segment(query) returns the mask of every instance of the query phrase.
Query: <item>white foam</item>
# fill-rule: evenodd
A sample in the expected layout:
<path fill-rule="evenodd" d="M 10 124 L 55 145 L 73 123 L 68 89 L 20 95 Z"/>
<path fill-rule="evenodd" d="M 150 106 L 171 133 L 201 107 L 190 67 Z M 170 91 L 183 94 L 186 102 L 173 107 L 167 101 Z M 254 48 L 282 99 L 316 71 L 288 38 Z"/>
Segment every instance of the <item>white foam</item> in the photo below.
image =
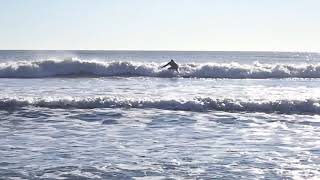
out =
<path fill-rule="evenodd" d="M 320 78 L 320 64 L 307 64 L 301 65 L 289 64 L 263 64 L 255 63 L 251 65 L 232 63 L 225 63 L 221 64 L 213 63 L 198 63 L 180 64 L 179 73 L 174 72 L 164 69 L 159 68 L 163 64 L 155 63 L 132 62 L 126 61 L 115 61 L 109 62 L 89 60 L 69 59 L 71 60 L 55 60 L 33 61 L 20 61 L 16 62 L 12 61 L 3 63 L 0 63 L 0 78 L 37 78 L 61 76 L 125 76 L 136 76 L 159 77 L 184 77 L 207 78 L 230 78 L 234 79 L 247 78 L 261 79 L 268 78 Z"/>
<path fill-rule="evenodd" d="M 273 113 L 296 114 L 320 114 L 320 100 L 316 99 L 296 100 L 287 100 L 265 101 L 256 101 L 252 100 L 246 101 L 227 99 L 199 98 L 200 97 L 187 100 L 171 99 L 135 99 L 129 98 L 107 97 L 98 97 L 76 98 L 68 97 L 70 98 L 39 98 L 37 99 L 33 98 L 29 99 L 21 98 L 6 98 L 0 99 L 0 109 L 6 110 L 9 109 L 14 109 L 29 106 L 35 107 L 56 108 L 64 109 L 73 108 L 85 109 L 100 108 L 150 108 L 170 110 L 193 111 L 209 111 L 214 110 L 230 112 L 258 112 Z"/>

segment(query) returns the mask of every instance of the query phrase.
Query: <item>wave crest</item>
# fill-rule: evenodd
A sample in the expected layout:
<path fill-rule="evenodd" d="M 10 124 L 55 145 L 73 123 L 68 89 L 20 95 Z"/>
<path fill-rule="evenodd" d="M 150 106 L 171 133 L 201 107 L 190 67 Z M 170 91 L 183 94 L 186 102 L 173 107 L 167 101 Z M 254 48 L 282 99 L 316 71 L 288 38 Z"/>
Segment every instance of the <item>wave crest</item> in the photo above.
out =
<path fill-rule="evenodd" d="M 157 63 L 130 62 L 126 61 L 115 61 L 109 62 L 89 60 L 69 59 L 71 60 L 55 60 L 33 61 L 24 61 L 0 63 L 0 78 L 38 78 L 62 76 L 94 76 L 98 77 L 119 76 L 130 76 L 163 77 L 208 78 L 229 78 L 233 79 L 250 78 L 256 79 L 275 78 L 320 78 L 320 64 L 289 65 L 287 64 L 261 64 L 257 63 L 250 65 L 234 63 L 225 63 L 221 64 L 213 63 L 196 63 L 180 64 L 179 73 L 164 69 L 160 69 L 161 64 Z"/>
<path fill-rule="evenodd" d="M 224 99 L 202 98 L 198 97 L 190 100 L 162 99 L 136 99 L 112 97 L 92 97 L 90 98 L 78 98 L 50 99 L 40 99 L 42 98 L 28 99 L 6 98 L 0 99 L 0 109 L 5 110 L 13 110 L 19 108 L 30 106 L 34 107 L 55 108 L 65 109 L 72 108 L 81 109 L 104 108 L 151 108 L 169 110 L 194 111 L 198 112 L 205 111 L 211 111 L 213 110 L 229 112 L 258 112 L 273 113 L 296 114 L 320 114 L 320 100 L 307 99 L 305 100 L 287 100 L 265 101 L 245 101 L 229 99 Z"/>

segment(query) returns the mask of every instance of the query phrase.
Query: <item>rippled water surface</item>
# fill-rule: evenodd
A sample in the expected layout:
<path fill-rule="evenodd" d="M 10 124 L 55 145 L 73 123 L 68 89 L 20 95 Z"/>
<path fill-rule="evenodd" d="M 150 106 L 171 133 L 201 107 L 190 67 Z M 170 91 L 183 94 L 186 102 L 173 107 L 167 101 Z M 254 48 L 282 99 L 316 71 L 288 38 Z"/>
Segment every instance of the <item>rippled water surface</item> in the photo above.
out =
<path fill-rule="evenodd" d="M 320 78 L 319 54 L 298 53 L 210 52 L 85 52 L 65 51 L 61 52 L 29 51 L 0 51 L 0 179 L 320 179 Z M 183 77 L 164 70 L 154 70 L 156 66 L 165 62 L 171 56 L 184 63 L 196 62 L 180 72 L 187 70 L 202 76 L 209 73 L 210 77 Z M 259 78 L 237 78 L 237 75 L 249 75 L 254 71 L 259 71 Z M 47 58 L 68 58 L 73 55 L 78 60 L 51 60 L 41 64 Z M 110 64 L 91 64 L 96 60 L 104 62 L 116 61 L 115 65 L 110 68 Z M 66 70 L 72 73 L 67 76 L 50 76 Z M 150 66 L 135 65 L 143 62 L 157 62 Z M 312 78 L 294 77 L 303 74 L 313 74 Z M 101 76 L 93 73 L 104 73 L 108 70 L 108 76 Z M 223 73 L 224 78 L 211 77 Z M 18 73 L 16 77 L 3 76 Z M 218 63 L 228 63 L 221 68 Z M 258 65 L 268 62 L 268 67 Z M 208 66 L 202 63 L 217 63 Z M 303 64 L 303 68 L 293 69 Z M 96 66 L 103 67 L 98 72 Z M 269 74 L 277 76 L 270 79 Z M 24 76 L 33 74 L 32 78 Z M 118 75 L 119 70 L 124 74 Z M 49 76 L 42 76 L 49 72 Z M 151 73 L 158 73 L 156 77 Z"/>
<path fill-rule="evenodd" d="M 55 110 L 43 108 L 25 108 L 14 112 L 1 112 L 1 161 L 0 176 L 5 177 L 21 177 L 29 179 L 38 178 L 103 178 L 112 179 L 123 178 L 127 179 L 149 176 L 156 178 L 231 178 L 246 178 L 250 179 L 263 178 L 302 178 L 319 177 L 320 160 L 319 155 L 319 141 L 320 125 L 318 116 L 287 115 L 278 115 L 258 113 L 232 113 L 212 112 L 206 113 L 149 109 L 102 109 L 80 110 Z"/>

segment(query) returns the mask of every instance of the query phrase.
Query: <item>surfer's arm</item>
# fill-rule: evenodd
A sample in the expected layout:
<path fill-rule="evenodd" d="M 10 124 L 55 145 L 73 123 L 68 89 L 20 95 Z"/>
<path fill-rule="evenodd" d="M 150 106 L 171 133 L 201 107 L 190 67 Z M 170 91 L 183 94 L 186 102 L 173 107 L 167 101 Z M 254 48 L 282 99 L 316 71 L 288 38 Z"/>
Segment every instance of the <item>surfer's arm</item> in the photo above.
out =
<path fill-rule="evenodd" d="M 171 63 L 167 63 L 167 64 L 161 67 L 162 68 L 163 68 L 169 65 Z"/>

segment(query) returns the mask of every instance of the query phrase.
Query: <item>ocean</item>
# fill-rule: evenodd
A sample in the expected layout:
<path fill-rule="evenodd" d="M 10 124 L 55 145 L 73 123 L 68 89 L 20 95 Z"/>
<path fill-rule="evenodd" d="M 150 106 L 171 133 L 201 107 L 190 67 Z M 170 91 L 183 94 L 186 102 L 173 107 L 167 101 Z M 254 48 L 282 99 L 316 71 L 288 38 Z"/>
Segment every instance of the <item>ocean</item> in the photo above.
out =
<path fill-rule="evenodd" d="M 267 52 L 200 52 L 178 51 L 6 51 L 2 50 L 0 57 L 0 179 L 167 179 L 320 179 L 320 53 Z M 174 59 L 179 65 L 179 72 L 159 68 L 170 60 Z"/>

